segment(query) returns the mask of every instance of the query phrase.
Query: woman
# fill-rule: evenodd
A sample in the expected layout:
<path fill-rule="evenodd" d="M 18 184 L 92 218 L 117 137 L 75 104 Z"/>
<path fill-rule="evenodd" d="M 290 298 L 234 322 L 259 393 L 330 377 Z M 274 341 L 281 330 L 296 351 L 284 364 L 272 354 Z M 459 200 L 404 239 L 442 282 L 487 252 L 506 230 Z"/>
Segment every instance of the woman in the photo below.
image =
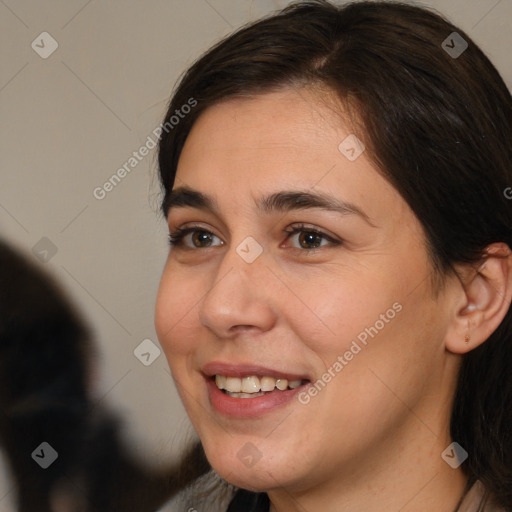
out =
<path fill-rule="evenodd" d="M 321 0 L 292 5 L 278 14 L 245 27 L 212 48 L 187 71 L 173 95 L 164 123 L 158 163 L 164 192 L 162 207 L 171 233 L 171 246 L 157 297 L 155 325 L 180 395 L 214 472 L 236 490 L 228 510 L 281 511 L 435 511 L 512 510 L 512 381 L 508 369 L 512 360 L 512 204 L 506 193 L 512 183 L 512 98 L 498 72 L 466 34 L 429 10 L 394 2 L 358 2 L 339 7 Z M 191 506 L 199 509 L 199 497 L 192 494 Z"/>

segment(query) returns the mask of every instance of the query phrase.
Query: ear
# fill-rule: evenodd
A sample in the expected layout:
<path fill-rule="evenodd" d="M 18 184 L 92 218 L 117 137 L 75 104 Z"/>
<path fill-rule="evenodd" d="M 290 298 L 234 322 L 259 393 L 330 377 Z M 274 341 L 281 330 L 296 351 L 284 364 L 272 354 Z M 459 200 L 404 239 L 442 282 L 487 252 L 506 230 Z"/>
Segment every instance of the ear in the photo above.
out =
<path fill-rule="evenodd" d="M 477 269 L 471 265 L 462 265 L 457 268 L 462 286 L 458 294 L 454 316 L 446 337 L 446 349 L 457 354 L 463 354 L 472 350 L 486 341 L 501 323 L 511 307 L 512 295 L 512 252 L 507 244 L 501 243 L 495 243 L 488 246 L 485 250 L 483 261 Z"/>

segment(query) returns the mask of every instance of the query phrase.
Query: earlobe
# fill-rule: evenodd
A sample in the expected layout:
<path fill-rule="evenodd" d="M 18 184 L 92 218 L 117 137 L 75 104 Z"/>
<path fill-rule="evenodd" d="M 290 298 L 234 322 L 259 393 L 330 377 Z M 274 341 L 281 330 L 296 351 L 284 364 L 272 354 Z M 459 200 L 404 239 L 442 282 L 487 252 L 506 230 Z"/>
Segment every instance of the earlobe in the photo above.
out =
<path fill-rule="evenodd" d="M 460 268 L 460 278 L 461 286 L 458 306 L 454 314 L 453 321 L 446 338 L 446 347 L 450 352 L 461 354 L 469 352 L 486 341 L 501 323 L 510 309 L 512 298 L 512 253 L 508 245 L 501 243 L 496 243 L 488 246 L 485 251 L 485 261 L 477 268 L 466 265 Z"/>

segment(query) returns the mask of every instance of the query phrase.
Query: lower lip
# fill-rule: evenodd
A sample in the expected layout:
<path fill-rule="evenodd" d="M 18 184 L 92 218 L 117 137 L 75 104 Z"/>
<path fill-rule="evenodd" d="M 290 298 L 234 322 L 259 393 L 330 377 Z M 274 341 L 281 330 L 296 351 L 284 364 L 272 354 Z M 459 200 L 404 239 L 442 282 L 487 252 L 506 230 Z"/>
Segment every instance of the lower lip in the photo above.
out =
<path fill-rule="evenodd" d="M 207 378 L 207 385 L 209 393 L 210 402 L 216 411 L 226 416 L 241 418 L 252 418 L 257 417 L 283 406 L 292 401 L 295 396 L 301 391 L 304 385 L 299 386 L 298 388 L 281 391 L 274 391 L 255 398 L 237 398 L 231 397 L 220 390 L 213 379 Z"/>

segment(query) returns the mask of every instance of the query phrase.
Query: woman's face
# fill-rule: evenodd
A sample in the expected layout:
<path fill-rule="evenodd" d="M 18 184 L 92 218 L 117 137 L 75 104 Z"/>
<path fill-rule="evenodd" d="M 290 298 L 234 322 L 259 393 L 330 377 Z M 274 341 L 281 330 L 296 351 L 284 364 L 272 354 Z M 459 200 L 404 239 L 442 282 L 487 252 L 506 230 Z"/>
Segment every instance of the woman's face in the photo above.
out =
<path fill-rule="evenodd" d="M 274 488 L 304 489 L 343 475 L 354 479 L 359 471 L 381 471 L 386 460 L 431 449 L 433 442 L 444 444 L 456 364 L 447 357 L 444 342 L 451 311 L 449 285 L 435 300 L 430 286 L 432 273 L 421 226 L 401 196 L 376 170 L 353 137 L 353 129 L 342 122 L 338 111 L 316 92 L 304 89 L 229 100 L 209 108 L 195 123 L 181 154 L 174 190 L 186 187 L 195 193 L 178 196 L 168 215 L 169 230 L 194 228 L 170 251 L 161 280 L 156 307 L 155 326 L 181 397 L 213 467 L 223 478 L 238 486 L 255 490 L 270 490 Z M 203 202 L 197 192 L 211 199 Z"/>

